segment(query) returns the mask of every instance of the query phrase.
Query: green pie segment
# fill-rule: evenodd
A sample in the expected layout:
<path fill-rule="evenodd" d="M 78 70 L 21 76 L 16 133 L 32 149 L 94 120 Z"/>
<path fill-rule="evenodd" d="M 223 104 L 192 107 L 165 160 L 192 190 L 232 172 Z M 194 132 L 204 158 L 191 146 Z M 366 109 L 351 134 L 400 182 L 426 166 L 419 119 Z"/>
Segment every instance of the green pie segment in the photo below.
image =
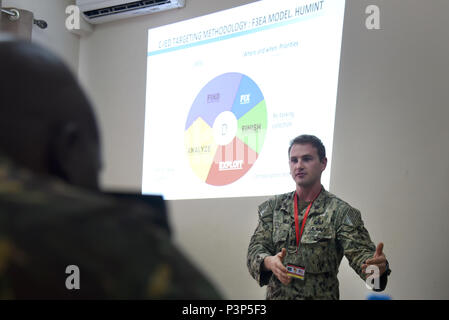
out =
<path fill-rule="evenodd" d="M 267 128 L 267 116 L 266 105 L 265 100 L 263 100 L 239 119 L 238 122 L 238 130 L 236 135 L 241 141 L 249 146 L 253 150 L 258 154 L 259 154 L 262 148 L 264 141 Z"/>

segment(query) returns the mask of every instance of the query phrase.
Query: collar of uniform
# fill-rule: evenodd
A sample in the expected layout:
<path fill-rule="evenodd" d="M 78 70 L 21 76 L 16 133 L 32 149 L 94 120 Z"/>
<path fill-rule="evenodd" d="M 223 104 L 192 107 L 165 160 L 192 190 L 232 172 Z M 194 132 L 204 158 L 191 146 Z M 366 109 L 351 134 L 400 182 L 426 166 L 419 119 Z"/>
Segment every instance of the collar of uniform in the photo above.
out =
<path fill-rule="evenodd" d="M 314 215 L 318 215 L 324 213 L 325 209 L 326 200 L 328 197 L 328 193 L 323 186 L 321 192 L 317 198 L 314 202 L 310 211 L 309 216 Z M 285 198 L 280 207 L 280 209 L 290 213 L 292 216 L 294 213 L 294 195 L 296 191 L 292 191 L 294 192 L 287 193 Z"/>
<path fill-rule="evenodd" d="M 36 175 L 27 169 L 17 165 L 7 157 L 0 153 L 0 181 L 3 181 L 4 183 L 8 183 L 13 181 L 18 182 L 22 182 L 26 180 L 29 180 Z"/>
<path fill-rule="evenodd" d="M 328 192 L 322 186 L 321 192 L 314 202 L 310 211 L 309 216 L 314 215 L 319 215 L 323 213 L 324 213 L 325 209 L 326 200 L 328 197 Z"/>
<path fill-rule="evenodd" d="M 20 191 L 23 192 L 26 190 L 44 195 L 44 191 L 48 192 L 53 191 L 64 192 L 68 193 L 69 192 L 74 193 L 78 188 L 71 186 L 67 184 L 59 178 L 55 176 L 46 175 L 33 172 L 28 169 L 16 164 L 12 161 L 0 153 L 0 192 L 4 195 L 9 193 L 13 194 Z M 39 189 L 35 187 L 39 185 Z"/>
<path fill-rule="evenodd" d="M 11 172 L 11 166 L 12 168 L 10 161 L 4 156 L 0 153 L 0 180 L 6 180 L 6 179 L 9 175 L 10 170 Z"/>
<path fill-rule="evenodd" d="M 279 207 L 280 210 L 288 213 L 288 216 L 292 216 L 293 218 L 294 211 L 293 207 L 294 199 L 294 195 L 296 191 L 295 191 L 285 194 Z"/>

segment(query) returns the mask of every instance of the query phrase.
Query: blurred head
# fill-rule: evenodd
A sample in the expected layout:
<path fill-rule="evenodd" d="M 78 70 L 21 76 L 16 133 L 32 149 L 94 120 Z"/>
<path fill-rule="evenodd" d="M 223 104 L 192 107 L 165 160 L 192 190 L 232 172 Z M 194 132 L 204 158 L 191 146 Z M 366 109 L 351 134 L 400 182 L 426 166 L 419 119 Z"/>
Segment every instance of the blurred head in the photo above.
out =
<path fill-rule="evenodd" d="M 64 63 L 50 52 L 34 44 L 17 40 L 0 34 L 0 155 L 4 155 L 17 164 L 27 168 L 34 172 L 58 177 L 71 184 L 86 188 L 97 189 L 100 166 L 99 135 L 92 108 L 73 75 Z"/>

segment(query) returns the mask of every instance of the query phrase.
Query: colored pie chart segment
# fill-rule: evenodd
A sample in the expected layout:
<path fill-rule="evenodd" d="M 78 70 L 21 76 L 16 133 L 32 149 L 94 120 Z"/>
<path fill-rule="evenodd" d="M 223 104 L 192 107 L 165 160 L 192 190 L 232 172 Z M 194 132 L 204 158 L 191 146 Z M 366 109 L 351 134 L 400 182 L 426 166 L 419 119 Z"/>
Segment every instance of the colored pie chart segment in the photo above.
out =
<path fill-rule="evenodd" d="M 185 147 L 190 166 L 197 177 L 209 185 L 220 186 L 231 184 L 244 176 L 254 164 L 262 150 L 267 128 L 267 115 L 266 104 L 262 92 L 254 81 L 247 76 L 239 73 L 227 73 L 219 76 L 210 81 L 200 92 L 194 101 L 187 118 L 185 130 Z"/>
<path fill-rule="evenodd" d="M 212 128 L 199 116 L 193 123 L 185 133 L 185 140 L 186 150 L 190 165 L 192 169 L 199 178 L 204 181 L 208 177 L 211 165 L 213 163 L 218 146 L 215 144 Z"/>

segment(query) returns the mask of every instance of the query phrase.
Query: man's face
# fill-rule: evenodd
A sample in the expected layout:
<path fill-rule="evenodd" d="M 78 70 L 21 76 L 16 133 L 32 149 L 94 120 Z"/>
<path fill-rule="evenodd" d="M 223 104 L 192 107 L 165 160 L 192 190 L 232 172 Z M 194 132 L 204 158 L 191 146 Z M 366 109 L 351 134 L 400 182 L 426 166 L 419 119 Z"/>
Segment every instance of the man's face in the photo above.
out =
<path fill-rule="evenodd" d="M 327 159 L 325 158 L 320 162 L 318 154 L 317 149 L 310 144 L 295 144 L 291 147 L 289 161 L 291 175 L 297 185 L 303 187 L 309 187 L 313 186 L 318 183 L 320 183 L 321 175 L 325 168 L 327 163 Z"/>

